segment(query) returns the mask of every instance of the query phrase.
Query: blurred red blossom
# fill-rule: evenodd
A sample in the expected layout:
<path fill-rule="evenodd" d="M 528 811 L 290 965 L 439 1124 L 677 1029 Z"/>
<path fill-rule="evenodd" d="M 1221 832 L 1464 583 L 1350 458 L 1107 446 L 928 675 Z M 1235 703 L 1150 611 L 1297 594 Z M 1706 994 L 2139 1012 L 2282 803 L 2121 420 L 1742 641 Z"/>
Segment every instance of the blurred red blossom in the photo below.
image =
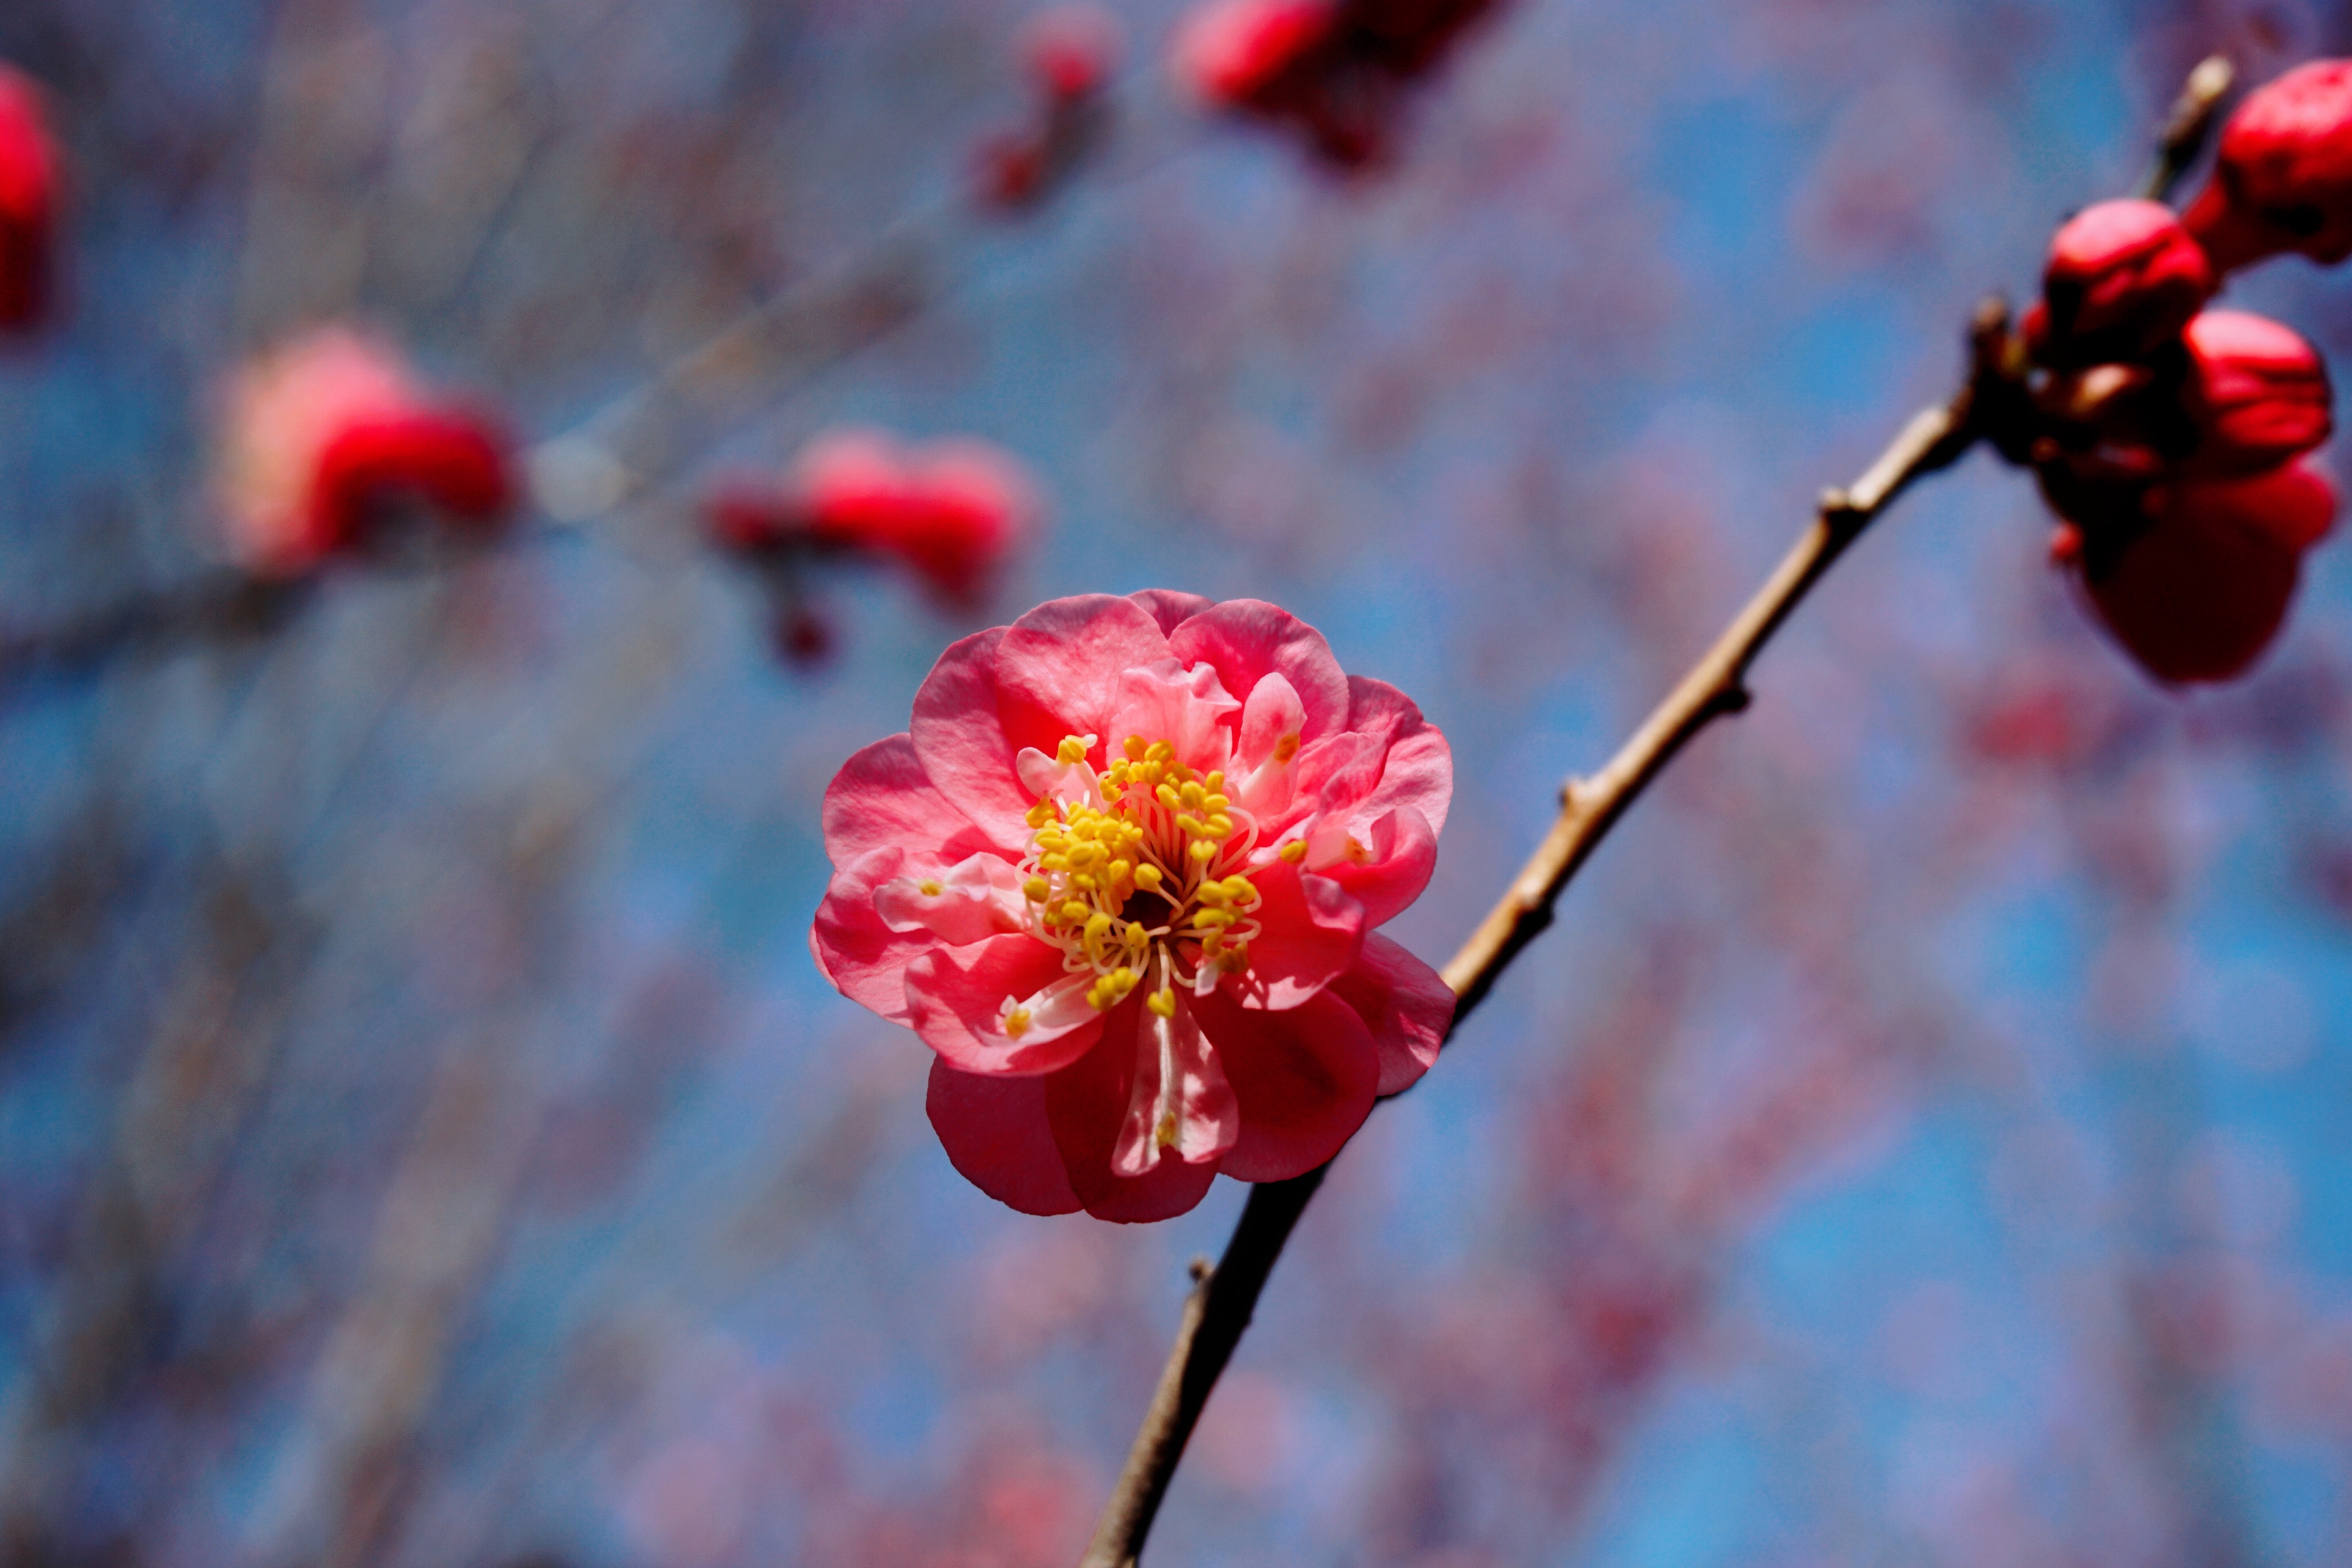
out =
<path fill-rule="evenodd" d="M 953 610 L 982 602 L 1005 561 L 1034 531 L 1041 510 L 1035 486 L 1017 459 L 992 445 L 971 438 L 951 438 L 913 447 L 883 431 L 843 426 L 812 440 L 782 481 L 735 481 L 716 491 L 705 509 L 710 535 L 723 548 L 761 559 L 807 553 L 863 554 L 894 559 L 908 568 L 941 605 Z"/>
<path fill-rule="evenodd" d="M 19 72 L 0 64 L 0 329 L 19 330 L 37 324 L 45 312 L 50 291 L 60 174 L 58 153 L 49 131 L 41 89 Z"/>
<path fill-rule="evenodd" d="M 987 206 L 1008 212 L 1034 205 L 1055 190 L 1099 142 L 1107 119 L 1104 97 L 1124 50 L 1124 34 L 1116 17 L 1098 5 L 1082 3 L 1054 7 L 1032 16 L 1018 41 L 1022 63 L 1041 100 L 1029 124 L 984 138 L 976 152 L 974 174 L 979 199 Z"/>
<path fill-rule="evenodd" d="M 1082 100 L 1101 90 L 1118 64 L 1124 48 L 1123 32 L 1116 17 L 1101 5 L 1083 3 L 1055 6 L 1034 15 L 1024 26 L 1019 44 L 1026 70 L 1038 87 L 1051 100 Z"/>
<path fill-rule="evenodd" d="M 1171 63 L 1179 83 L 1203 104 L 1296 126 L 1325 159 L 1344 167 L 1374 162 L 1388 150 L 1392 120 L 1403 88 L 1435 68 L 1462 33 L 1493 7 L 1493 0 L 1204 0 L 1180 23 Z"/>
<path fill-rule="evenodd" d="M 2231 271 L 2273 256 L 2294 252 L 2330 265 L 2352 257 L 2352 60 L 2309 61 L 2251 93 L 2221 132 L 2212 179 L 2185 213 L 2185 224 L 2204 246 L 2217 271 Z"/>
<path fill-rule="evenodd" d="M 1342 672 L 1320 634 L 1272 605 L 1156 592 L 1061 599 L 950 647 L 916 696 L 911 731 L 870 746 L 845 763 L 827 793 L 823 818 L 835 875 L 811 932 L 818 965 L 848 997 L 915 1029 L 934 1050 L 929 1114 L 955 1166 L 990 1194 L 1024 1212 L 1150 1221 L 1190 1210 L 1221 1171 L 1245 1181 L 1286 1180 L 1324 1163 L 1355 1133 L 1377 1096 L 1404 1089 L 1435 1059 L 1454 996 L 1433 969 L 1372 931 L 1415 900 L 1430 878 L 1453 784 L 1445 739 L 1393 687 Z"/>
<path fill-rule="evenodd" d="M 230 549 L 251 570 L 274 574 L 292 574 L 371 544 L 393 506 L 419 503 L 479 534 L 502 523 L 514 503 L 516 489 L 504 433 L 483 414 L 429 394 L 395 346 L 341 325 L 325 327 L 261 357 L 238 373 L 229 387 L 221 453 L 221 498 Z"/>

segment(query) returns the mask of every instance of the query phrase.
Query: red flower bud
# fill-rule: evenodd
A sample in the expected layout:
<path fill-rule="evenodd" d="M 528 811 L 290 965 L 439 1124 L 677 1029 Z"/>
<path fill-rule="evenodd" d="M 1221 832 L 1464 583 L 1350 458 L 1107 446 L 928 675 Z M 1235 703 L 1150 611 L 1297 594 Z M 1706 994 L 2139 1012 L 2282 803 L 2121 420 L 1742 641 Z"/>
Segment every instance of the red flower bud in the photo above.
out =
<path fill-rule="evenodd" d="M 57 152 L 48 132 L 40 89 L 19 73 L 0 65 L 0 329 L 22 329 L 35 324 L 45 312 L 49 294 L 60 174 Z"/>
<path fill-rule="evenodd" d="M 2216 289 L 2214 274 L 2202 249 L 2169 209 L 2153 201 L 2115 200 L 2089 206 L 2056 231 L 2045 275 L 2046 316 L 2037 311 L 2030 330 L 2039 357 L 2050 363 L 2080 365 L 2137 359 L 2179 334 Z"/>
<path fill-rule="evenodd" d="M 2145 527 L 2103 563 L 2084 565 L 2083 584 L 2099 617 L 2124 649 L 2158 679 L 2173 684 L 2225 680 L 2242 673 L 2271 643 L 2283 623 L 2297 582 L 2302 550 L 2326 532 L 2336 507 L 2335 490 L 2324 476 L 2304 464 L 2250 479 L 2182 482 L 2151 487 L 2144 501 Z"/>
<path fill-rule="evenodd" d="M 1202 101 L 1223 106 L 1263 104 L 1276 91 L 1283 79 L 1298 70 L 1334 34 L 1339 14 L 1333 0 L 1211 0 L 1184 17 L 1176 38 L 1172 64 L 1179 82 Z"/>
<path fill-rule="evenodd" d="M 2200 313 L 2182 335 L 2191 364 L 2181 393 L 2183 410 L 2195 429 L 2195 441 L 2179 468 L 2186 478 L 2242 477 L 2275 468 L 2325 442 L 2332 431 L 2332 393 L 2324 360 L 2307 342 L 2287 327 L 2250 312 L 2216 310 Z"/>
<path fill-rule="evenodd" d="M 444 518 L 486 532 L 505 518 L 514 500 L 514 488 L 506 459 L 507 442 L 486 420 L 471 414 L 437 408 L 356 418 L 330 437 L 319 455 L 310 503 L 321 541 L 331 550 L 354 547 L 364 541 L 385 506 L 405 500 L 425 503 Z"/>
<path fill-rule="evenodd" d="M 1050 100 L 1066 102 L 1092 96 L 1105 87 L 1123 51 L 1123 35 L 1116 17 L 1097 5 L 1073 4 L 1045 11 L 1033 17 L 1023 31 L 1022 50 L 1029 73 Z"/>
<path fill-rule="evenodd" d="M 2205 247 L 2217 271 L 2230 271 L 2268 257 L 2293 251 L 2330 265 L 2352 257 L 2352 60 L 2322 60 L 2302 65 L 2252 93 L 2231 118 L 2221 137 L 2213 177 L 2185 215 L 2186 225 Z"/>

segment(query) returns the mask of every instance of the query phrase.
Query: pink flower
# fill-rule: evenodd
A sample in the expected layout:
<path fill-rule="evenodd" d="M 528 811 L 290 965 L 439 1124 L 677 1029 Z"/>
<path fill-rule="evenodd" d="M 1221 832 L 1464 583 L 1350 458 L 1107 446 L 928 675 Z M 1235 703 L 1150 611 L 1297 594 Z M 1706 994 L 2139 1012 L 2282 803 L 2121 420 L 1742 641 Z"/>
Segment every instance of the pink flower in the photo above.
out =
<path fill-rule="evenodd" d="M 2251 479 L 2179 481 L 2151 486 L 2140 501 L 2137 531 L 2095 554 L 2079 548 L 2064 552 L 2064 563 L 2079 569 L 2085 592 L 2100 620 L 2126 652 L 2158 679 L 2174 684 L 2225 680 L 2242 674 L 2265 650 L 2282 626 L 2298 582 L 2301 554 L 2330 531 L 2338 502 L 2334 484 L 2309 463 L 2295 463 Z"/>
<path fill-rule="evenodd" d="M 727 548 L 755 555 L 812 550 L 893 556 L 912 570 L 937 599 L 951 608 L 965 608 L 983 600 L 1002 565 L 1034 529 L 1040 508 L 1034 485 L 1017 460 L 993 446 L 974 439 L 948 439 L 912 448 L 884 432 L 844 427 L 812 440 L 780 489 L 738 484 L 718 494 L 705 509 L 711 535 Z"/>
<path fill-rule="evenodd" d="M 2251 94 L 2231 116 L 2220 140 L 2213 177 L 2183 217 L 2208 252 L 2217 271 L 2227 272 L 2272 256 L 2295 251 L 2329 265 L 2352 257 L 2352 60 L 2321 60 L 2301 65 Z"/>
<path fill-rule="evenodd" d="M 2046 330 L 2042 356 L 2049 363 L 2078 365 L 2137 359 L 2179 335 L 2216 290 L 2216 279 L 2203 251 L 2168 208 L 2153 201 L 2119 200 L 2099 203 L 2083 211 L 2056 232 L 2045 274 Z"/>
<path fill-rule="evenodd" d="M 505 519 L 515 492 L 502 433 L 479 414 L 430 398 L 395 348 L 342 327 L 327 327 L 270 353 L 241 372 L 230 386 L 223 447 L 222 500 L 232 551 L 254 571 L 291 574 L 369 544 L 387 507 L 403 500 L 425 503 L 445 518 L 485 531 Z"/>
<path fill-rule="evenodd" d="M 44 313 L 48 300 L 60 178 L 58 153 L 48 131 L 41 90 L 20 73 L 0 65 L 0 329 L 22 329 L 35 324 Z"/>
<path fill-rule="evenodd" d="M 1190 1210 L 1220 1171 L 1244 1181 L 1283 1180 L 1323 1164 L 1355 1133 L 1375 1100 L 1412 1084 L 1436 1057 L 1454 1000 L 1436 973 L 1372 929 L 1402 911 L 1427 884 L 1451 793 L 1450 751 L 1411 702 L 1385 683 L 1343 674 L 1319 634 L 1273 605 L 1153 592 L 1060 599 L 948 649 L 916 697 L 911 729 L 853 756 L 827 792 L 824 826 L 835 872 L 811 933 L 817 963 L 846 996 L 915 1029 L 935 1052 L 929 1110 L 952 1163 L 985 1192 L 1024 1212 L 1150 1221 Z"/>

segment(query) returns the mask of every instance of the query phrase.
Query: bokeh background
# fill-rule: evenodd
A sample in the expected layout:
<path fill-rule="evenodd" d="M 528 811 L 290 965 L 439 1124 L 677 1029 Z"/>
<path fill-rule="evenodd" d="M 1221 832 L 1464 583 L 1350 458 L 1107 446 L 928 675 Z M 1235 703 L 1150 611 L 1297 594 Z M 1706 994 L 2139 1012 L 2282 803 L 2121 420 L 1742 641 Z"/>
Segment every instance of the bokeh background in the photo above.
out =
<path fill-rule="evenodd" d="M 2302 0 L 1510 0 L 1424 89 L 1390 166 L 1339 179 L 1282 137 L 1203 117 L 1167 82 L 1174 0 L 1115 0 L 1130 38 L 1116 136 L 1055 201 L 1016 221 L 970 210 L 972 144 L 1024 114 L 1014 0 L 7 0 L 0 54 L 51 85 L 75 173 L 66 320 L 0 360 L 0 620 L 18 644 L 0 690 L 0 1549 L 10 1564 L 688 1568 L 783 1563 L 1016 1568 L 1073 1560 L 1142 1408 L 1194 1255 L 1218 1249 L 1243 1192 L 1150 1229 L 1011 1214 L 954 1175 L 922 1117 L 923 1047 L 833 994 L 804 945 L 826 871 L 816 803 L 844 757 L 892 730 L 954 625 L 886 574 L 828 582 L 842 647 L 818 672 L 780 663 L 748 584 L 698 542 L 694 488 L 846 420 L 999 441 L 1033 467 L 1054 511 L 997 605 L 1154 584 L 1280 601 L 1325 630 L 1346 667 L 1402 686 L 1452 737 L 1458 790 L 1434 884 L 1391 931 L 1442 962 L 1543 829 L 1563 774 L 1599 763 L 1777 557 L 1811 504 L 1954 377 L 1964 313 L 1984 289 L 2029 290 L 2056 221 L 2132 184 L 2186 68 L 2221 47 L 2253 79 L 2352 44 L 2352 14 Z M 1151 1555 L 1162 1564 L 2316 1566 L 2352 1562 L 2352 548 L 2317 552 L 2291 630 L 2251 679 L 2186 697 L 2158 693 L 2098 637 L 2049 568 L 2031 484 L 1981 454 L 1900 503 L 1759 666 L 1755 709 L 1703 739 L 1601 850 L 1561 914 L 1419 1089 L 1378 1111 L 1308 1215 L 1171 1492 Z M 371 321 L 548 440 L 763 304 L 765 328 L 658 425 L 657 484 L 617 509 L 455 564 L 338 570 L 278 616 L 43 658 L 39 634 L 206 581 L 218 554 L 206 450 L 219 376 L 257 346 L 327 316 Z M 2352 363 L 2352 279 L 2292 261 L 2233 289 Z"/>

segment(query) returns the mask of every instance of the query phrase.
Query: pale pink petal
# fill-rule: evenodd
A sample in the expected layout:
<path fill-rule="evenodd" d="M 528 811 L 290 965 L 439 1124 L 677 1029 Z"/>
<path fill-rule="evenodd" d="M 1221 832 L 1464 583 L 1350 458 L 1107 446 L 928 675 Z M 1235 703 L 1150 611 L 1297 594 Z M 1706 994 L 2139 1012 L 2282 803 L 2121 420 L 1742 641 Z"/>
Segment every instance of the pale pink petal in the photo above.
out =
<path fill-rule="evenodd" d="M 1168 639 L 1148 610 L 1126 598 L 1096 595 L 1054 600 L 1030 612 L 1008 629 L 996 655 L 1000 720 L 1015 742 L 1052 752 L 1064 734 L 1108 734 L 1123 670 L 1169 658 Z M 1008 763 L 1016 746 L 1004 752 Z"/>
<path fill-rule="evenodd" d="M 1216 1054 L 1202 1038 L 1190 1002 L 1178 992 L 1172 1017 L 1163 1018 L 1147 1007 L 1136 1009 L 1135 1056 L 1128 1109 L 1111 1160 L 1115 1173 L 1129 1177 L 1146 1175 L 1168 1154 L 1190 1163 L 1213 1163 L 1234 1144 L 1240 1127 L 1238 1107 Z"/>
<path fill-rule="evenodd" d="M 1031 799 L 1048 798 L 1066 805 L 1085 805 L 1100 810 L 1104 805 L 1099 776 L 1087 762 L 1062 763 L 1055 755 L 1035 747 L 1024 747 L 1015 757 L 1015 771 L 1024 792 Z M 1091 750 L 1097 742 L 1092 732 L 1079 737 Z"/>
<path fill-rule="evenodd" d="M 1243 706 L 1226 692 L 1212 668 L 1203 664 L 1186 668 L 1171 657 L 1121 672 L 1118 694 L 1107 733 L 1113 750 L 1122 745 L 1129 736 L 1140 736 L 1147 742 L 1167 740 L 1174 748 L 1177 759 L 1202 773 L 1224 770 L 1230 758 L 1231 731 L 1223 721 Z"/>
<path fill-rule="evenodd" d="M 1295 760 L 1304 739 L 1306 718 L 1304 706 L 1295 688 L 1278 672 L 1270 672 L 1261 677 L 1249 693 L 1240 728 L 1236 754 L 1238 765 L 1255 773 L 1268 768 L 1283 768 Z"/>
<path fill-rule="evenodd" d="M 1252 915 L 1264 929 L 1249 942 L 1247 969 L 1225 980 L 1222 989 L 1251 1008 L 1286 1009 L 1302 1005 L 1352 963 L 1360 946 L 1365 924 L 1363 907 L 1328 878 L 1302 874 L 1296 866 L 1279 861 L 1247 873 L 1263 900 Z"/>
<path fill-rule="evenodd" d="M 1021 835 L 1002 842 L 992 839 L 930 783 L 908 734 L 900 733 L 866 747 L 848 760 L 827 788 L 821 813 L 828 856 L 838 868 L 874 849 L 888 845 L 936 852 L 956 860 L 985 845 L 1019 854 L 1025 844 Z"/>
<path fill-rule="evenodd" d="M 1018 851 L 1029 836 L 1025 815 L 1034 800 L 1023 792 L 1013 763 L 1021 744 L 1041 744 L 1050 752 L 1061 737 L 1010 736 L 1000 718 L 995 659 L 1006 629 L 995 628 L 958 640 L 942 654 L 915 697 L 909 736 L 921 770 L 935 790 L 1001 845 Z"/>
<path fill-rule="evenodd" d="M 1369 820 L 1359 818 L 1333 840 L 1320 830 L 1313 835 L 1303 868 L 1333 880 L 1363 906 L 1366 928 L 1382 925 L 1410 905 L 1425 888 L 1433 870 L 1438 848 L 1436 835 L 1419 811 L 1408 805 Z"/>
<path fill-rule="evenodd" d="M 1409 805 L 1419 810 L 1435 833 L 1443 833 L 1449 807 L 1453 776 L 1450 749 L 1441 731 L 1426 721 L 1417 706 L 1391 685 L 1362 677 L 1349 677 L 1351 730 L 1371 736 L 1384 746 L 1386 757 L 1378 786 L 1359 806 L 1368 814 Z"/>
<path fill-rule="evenodd" d="M 1347 679 L 1321 634 L 1279 607 L 1259 601 L 1244 599 L 1224 602 L 1185 621 L 1168 639 L 1177 657 L 1188 665 L 1204 660 L 1215 667 L 1227 690 L 1245 700 L 1262 678 L 1270 671 L 1284 674 L 1304 706 L 1306 736 L 1310 741 L 1347 726 L 1350 703 Z"/>
<path fill-rule="evenodd" d="M 1328 987 L 1327 993 L 1349 1005 L 1366 1024 L 1378 1055 L 1379 1073 L 1376 1093 L 1384 1098 L 1408 1089 L 1435 1062 L 1451 1025 L 1457 997 L 1438 973 L 1395 942 L 1376 933 L 1368 935 L 1357 961 Z"/>
<path fill-rule="evenodd" d="M 834 875 L 811 928 L 811 950 L 820 970 L 847 997 L 894 1021 L 906 1021 L 908 1012 L 904 982 L 905 965 L 940 943 L 929 932 L 893 932 L 875 908 L 875 889 L 899 872 L 907 852 L 890 846 L 862 856 Z"/>
<path fill-rule="evenodd" d="M 1018 868 L 999 855 L 982 851 L 950 867 L 935 855 L 908 855 L 896 876 L 876 888 L 874 907 L 893 932 L 928 931 L 952 946 L 974 942 L 996 935 L 1026 931 L 1027 909 Z"/>
<path fill-rule="evenodd" d="M 1077 1062 L 1043 1079 L 1047 1111 L 1067 1177 L 1086 1210 L 1101 1219 L 1138 1223 L 1172 1217 L 1194 1207 L 1213 1181 L 1219 1163 L 1162 1159 L 1142 1177 L 1122 1177 L 1112 1169 L 1112 1162 L 1132 1093 L 1136 1058 L 1132 1014 L 1145 1010 L 1139 996 L 1112 1010 L 1103 1040 Z"/>
<path fill-rule="evenodd" d="M 1316 808 L 1329 818 L 1354 816 L 1374 795 L 1381 782 L 1386 752 L 1377 737 L 1344 731 L 1312 743 L 1303 750 L 1294 769 L 1295 812 Z"/>
<path fill-rule="evenodd" d="M 1201 595 L 1164 589 L 1145 589 L 1127 596 L 1148 612 L 1165 634 L 1171 634 L 1185 620 L 1213 607 L 1213 601 Z"/>
<path fill-rule="evenodd" d="M 1374 1101 L 1381 1068 L 1378 1050 L 1360 1016 L 1335 995 L 1318 994 L 1300 1006 L 1279 1012 L 1261 1012 L 1238 1005 L 1222 994 L 1202 1001 L 1200 1025 L 1224 1067 L 1241 1107 L 1242 1131 L 1221 1167 L 1236 1179 L 1256 1182 L 1285 1180 L 1319 1166 L 1330 1160 L 1363 1123 Z"/>
<path fill-rule="evenodd" d="M 1051 1022 L 1036 1020 L 1016 1038 L 1008 1033 L 1003 1021 L 1004 1003 L 1034 997 L 1065 980 L 1061 951 L 1026 934 L 1000 936 L 959 949 L 934 945 L 906 966 L 907 1021 L 936 1052 L 964 1071 L 1028 1076 L 1055 1070 L 1084 1054 L 1100 1034 L 1100 1015 L 1074 1016 L 1057 1008 Z"/>
<path fill-rule="evenodd" d="M 1082 1206 L 1067 1178 L 1046 1111 L 1045 1079 L 964 1073 L 935 1058 L 930 1073 L 926 1105 L 929 1119 L 956 1170 L 991 1196 L 1026 1215 L 1051 1215 L 1075 1212 Z"/>

